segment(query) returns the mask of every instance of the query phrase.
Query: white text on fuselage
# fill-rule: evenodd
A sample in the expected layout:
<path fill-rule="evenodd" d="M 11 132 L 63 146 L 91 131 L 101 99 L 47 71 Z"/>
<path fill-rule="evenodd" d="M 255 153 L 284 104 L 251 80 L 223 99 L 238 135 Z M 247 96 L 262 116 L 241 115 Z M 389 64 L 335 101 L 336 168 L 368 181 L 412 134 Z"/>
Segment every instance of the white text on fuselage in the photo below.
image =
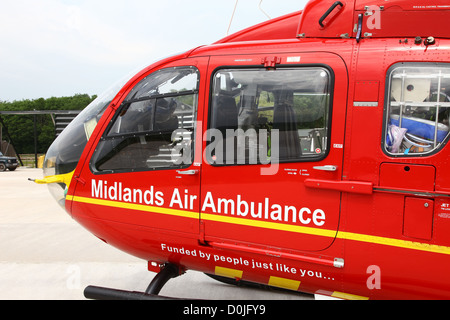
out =
<path fill-rule="evenodd" d="M 212 192 L 208 191 L 205 195 L 200 208 L 202 212 L 248 218 L 290 223 L 299 223 L 303 225 L 312 225 L 316 227 L 320 227 L 324 226 L 326 219 L 325 212 L 321 209 L 317 209 L 313 210 L 307 207 L 298 208 L 297 206 L 291 205 L 281 205 L 273 202 L 266 196 L 263 201 L 249 201 L 239 194 L 232 198 L 225 198 L 215 197 Z M 91 188 L 91 194 L 92 198 L 123 202 L 133 204 L 138 204 L 162 207 L 167 207 L 173 209 L 177 209 L 190 211 L 194 211 L 199 198 L 197 195 L 190 194 L 188 189 L 180 190 L 175 187 L 168 198 L 162 191 L 157 190 L 153 185 L 146 189 L 124 187 L 123 182 L 115 182 L 110 184 L 106 181 L 92 179 Z"/>

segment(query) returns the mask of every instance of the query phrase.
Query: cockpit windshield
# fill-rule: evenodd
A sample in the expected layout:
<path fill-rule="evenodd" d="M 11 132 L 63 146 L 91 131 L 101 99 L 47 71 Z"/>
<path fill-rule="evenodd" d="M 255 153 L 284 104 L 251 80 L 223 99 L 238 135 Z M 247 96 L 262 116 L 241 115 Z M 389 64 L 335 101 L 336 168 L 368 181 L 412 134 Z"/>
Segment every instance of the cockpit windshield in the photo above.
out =
<path fill-rule="evenodd" d="M 85 108 L 63 131 L 55 140 L 47 151 L 43 167 L 44 177 L 67 174 L 75 170 L 84 149 L 100 118 L 113 99 L 124 85 L 125 80 L 119 81 Z M 65 197 L 67 186 L 63 183 L 50 183 L 48 186 L 51 193 L 60 205 L 64 207 Z M 130 80 L 127 77 L 126 81 Z"/>

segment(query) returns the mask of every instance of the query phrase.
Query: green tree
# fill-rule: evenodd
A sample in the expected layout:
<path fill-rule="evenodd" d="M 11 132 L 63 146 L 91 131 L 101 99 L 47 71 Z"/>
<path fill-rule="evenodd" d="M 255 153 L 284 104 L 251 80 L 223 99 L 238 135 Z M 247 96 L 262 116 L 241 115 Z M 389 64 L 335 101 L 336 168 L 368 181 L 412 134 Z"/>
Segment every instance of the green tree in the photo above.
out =
<path fill-rule="evenodd" d="M 0 111 L 22 111 L 45 110 L 82 110 L 88 105 L 97 97 L 96 95 L 90 96 L 87 94 L 77 94 L 71 97 L 52 97 L 47 99 L 41 98 L 33 100 L 25 100 L 9 102 L 0 102 Z M 2 118 L 15 145 L 17 153 L 34 153 L 34 119 L 32 115 L 2 115 Z M 36 117 L 38 144 L 38 153 L 45 153 L 55 138 L 55 128 L 50 115 L 37 115 Z"/>

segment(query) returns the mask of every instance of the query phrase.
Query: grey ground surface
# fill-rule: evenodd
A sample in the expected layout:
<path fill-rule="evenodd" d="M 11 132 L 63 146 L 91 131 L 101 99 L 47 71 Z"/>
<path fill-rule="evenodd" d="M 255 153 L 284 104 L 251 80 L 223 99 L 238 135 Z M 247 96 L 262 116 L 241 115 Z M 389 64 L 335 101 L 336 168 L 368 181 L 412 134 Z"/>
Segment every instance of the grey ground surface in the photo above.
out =
<path fill-rule="evenodd" d="M 155 274 L 147 270 L 147 262 L 135 258 L 104 243 L 77 224 L 53 199 L 47 187 L 29 182 L 27 178 L 42 178 L 42 169 L 19 168 L 14 172 L 0 172 L 0 300 L 75 300 L 84 299 L 83 291 L 86 286 L 91 285 L 109 287 L 123 290 L 144 291 Z M 189 271 L 184 275 L 169 281 L 159 294 L 166 296 L 196 299 L 235 300 L 310 300 L 312 295 L 286 292 L 276 292 L 257 289 L 236 287 L 220 283 L 199 272 Z"/>

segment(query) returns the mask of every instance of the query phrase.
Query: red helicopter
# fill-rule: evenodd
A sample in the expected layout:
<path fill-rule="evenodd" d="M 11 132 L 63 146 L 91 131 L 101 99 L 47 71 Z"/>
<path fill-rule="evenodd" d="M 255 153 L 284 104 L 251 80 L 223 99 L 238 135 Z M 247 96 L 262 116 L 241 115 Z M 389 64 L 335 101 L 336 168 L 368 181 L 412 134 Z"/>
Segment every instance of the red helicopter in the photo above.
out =
<path fill-rule="evenodd" d="M 158 299 L 160 289 L 168 280 L 189 270 L 196 270 L 231 283 L 253 283 L 345 299 L 446 299 L 450 298 L 450 173 L 449 121 L 450 113 L 450 32 L 444 27 L 450 20 L 449 1 L 399 0 L 312 0 L 300 11 L 267 21 L 231 35 L 214 43 L 154 63 L 90 104 L 52 144 L 45 158 L 44 178 L 34 182 L 46 183 L 56 199 L 74 219 L 106 243 L 148 262 L 149 269 L 158 273 L 145 292 L 138 293 L 90 286 L 85 289 L 86 298 Z"/>

